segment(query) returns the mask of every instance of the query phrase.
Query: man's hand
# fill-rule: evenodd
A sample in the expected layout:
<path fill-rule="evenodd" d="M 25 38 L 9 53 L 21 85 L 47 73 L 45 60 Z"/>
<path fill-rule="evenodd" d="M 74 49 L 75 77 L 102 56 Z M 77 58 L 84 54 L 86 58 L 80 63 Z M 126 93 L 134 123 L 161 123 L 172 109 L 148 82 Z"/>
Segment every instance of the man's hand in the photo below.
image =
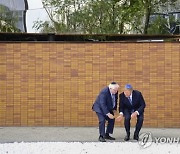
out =
<path fill-rule="evenodd" d="M 121 113 L 116 119 L 116 121 L 121 121 L 123 119 L 123 115 Z"/>
<path fill-rule="evenodd" d="M 138 112 L 134 112 L 131 114 L 131 118 L 136 118 L 138 114 L 136 113 Z"/>
<path fill-rule="evenodd" d="M 110 119 L 114 119 L 114 116 L 112 114 L 108 113 L 107 115 Z"/>

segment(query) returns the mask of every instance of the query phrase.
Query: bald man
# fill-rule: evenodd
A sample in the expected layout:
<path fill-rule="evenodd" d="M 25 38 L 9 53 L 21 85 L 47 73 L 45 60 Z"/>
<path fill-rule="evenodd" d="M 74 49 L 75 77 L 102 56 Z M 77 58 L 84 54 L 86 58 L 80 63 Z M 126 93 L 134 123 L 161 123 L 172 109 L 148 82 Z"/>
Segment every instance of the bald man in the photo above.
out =
<path fill-rule="evenodd" d="M 117 110 L 117 106 L 118 92 L 119 85 L 115 82 L 113 82 L 108 86 L 101 90 L 94 103 L 92 107 L 93 111 L 95 111 L 97 115 L 99 122 L 99 141 L 102 142 L 106 142 L 106 139 L 112 140 L 116 140 L 108 134 L 113 134 L 114 125 L 115 121 L 114 116 L 114 111 Z M 105 132 L 105 122 L 108 121 L 107 128 Z"/>

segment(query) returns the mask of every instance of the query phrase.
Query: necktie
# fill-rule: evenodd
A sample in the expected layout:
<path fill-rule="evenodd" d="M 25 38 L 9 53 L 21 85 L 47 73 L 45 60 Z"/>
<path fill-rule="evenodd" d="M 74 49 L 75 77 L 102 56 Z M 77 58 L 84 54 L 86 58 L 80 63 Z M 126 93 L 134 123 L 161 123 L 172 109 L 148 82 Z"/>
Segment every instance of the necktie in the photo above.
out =
<path fill-rule="evenodd" d="M 115 107 L 115 95 L 113 93 L 112 96 L 113 108 Z"/>
<path fill-rule="evenodd" d="M 130 97 L 128 97 L 128 99 L 131 105 L 132 105 L 132 101 Z"/>

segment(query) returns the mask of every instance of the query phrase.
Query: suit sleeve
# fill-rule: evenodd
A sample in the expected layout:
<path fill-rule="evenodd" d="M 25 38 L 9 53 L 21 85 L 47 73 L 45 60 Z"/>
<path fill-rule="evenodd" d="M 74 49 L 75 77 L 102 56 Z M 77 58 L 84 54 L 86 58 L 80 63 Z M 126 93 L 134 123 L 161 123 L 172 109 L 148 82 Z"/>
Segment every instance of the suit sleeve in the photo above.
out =
<path fill-rule="evenodd" d="M 102 110 L 104 115 L 108 114 L 109 112 L 107 108 L 106 99 L 106 95 L 102 93 L 100 96 L 100 107 Z"/>
<path fill-rule="evenodd" d="M 115 95 L 115 108 L 114 106 L 113 110 L 117 110 L 117 106 L 118 96 L 118 91 Z"/>
<path fill-rule="evenodd" d="M 119 96 L 119 113 L 122 112 L 122 114 L 124 110 L 123 99 L 123 95 L 121 93 Z"/>
<path fill-rule="evenodd" d="M 137 111 L 140 113 L 138 114 L 142 114 L 144 111 L 144 109 L 146 106 L 144 99 L 141 93 L 140 94 L 139 98 L 140 96 L 140 106 Z"/>

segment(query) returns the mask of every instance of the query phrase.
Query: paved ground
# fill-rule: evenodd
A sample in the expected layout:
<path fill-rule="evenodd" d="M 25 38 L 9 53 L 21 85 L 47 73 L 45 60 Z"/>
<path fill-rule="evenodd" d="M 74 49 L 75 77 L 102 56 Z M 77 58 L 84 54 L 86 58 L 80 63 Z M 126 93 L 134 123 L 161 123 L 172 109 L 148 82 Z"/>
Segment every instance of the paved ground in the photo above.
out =
<path fill-rule="evenodd" d="M 84 142 L 94 142 L 98 141 L 98 135 L 99 137 L 98 130 L 99 132 L 98 127 L 0 127 L 0 143 L 22 142 L 77 142 L 75 141 Z M 179 137 L 180 139 L 180 128 L 174 129 L 176 128 L 142 128 L 141 133 L 145 133 L 150 132 L 152 133 L 153 137 L 172 137 L 176 138 Z M 115 127 L 113 137 L 117 138 L 116 139 L 116 142 L 124 142 L 125 131 L 124 128 L 120 127 Z M 131 139 L 133 134 L 134 128 L 130 128 L 132 132 Z M 134 140 L 130 140 L 131 143 Z"/>

